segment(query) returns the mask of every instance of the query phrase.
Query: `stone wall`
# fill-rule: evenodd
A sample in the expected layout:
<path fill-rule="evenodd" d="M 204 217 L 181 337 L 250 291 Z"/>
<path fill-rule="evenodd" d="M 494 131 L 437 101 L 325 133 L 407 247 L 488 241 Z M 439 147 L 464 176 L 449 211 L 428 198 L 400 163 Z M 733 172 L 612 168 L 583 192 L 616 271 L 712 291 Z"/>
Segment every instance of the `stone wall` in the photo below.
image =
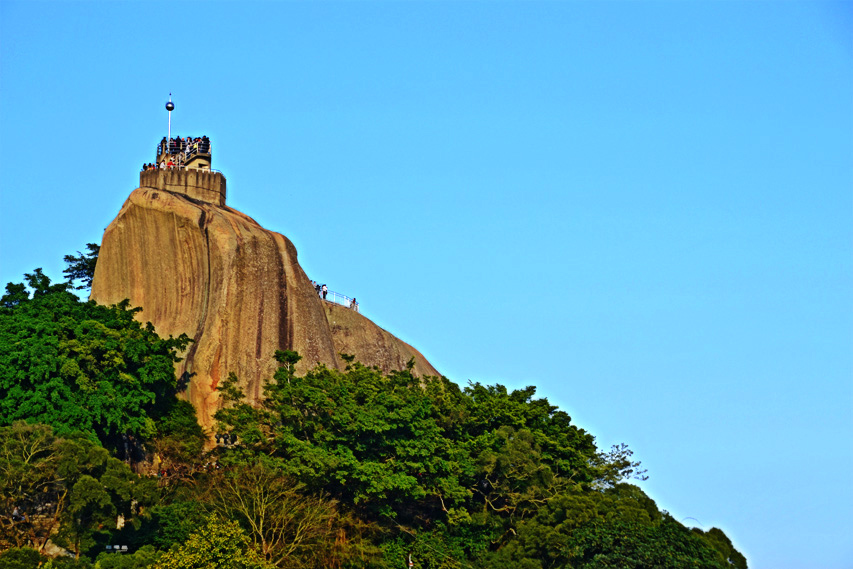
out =
<path fill-rule="evenodd" d="M 140 188 L 158 189 L 183 194 L 193 199 L 224 207 L 226 198 L 226 179 L 221 173 L 195 169 L 154 169 L 140 172 Z"/>

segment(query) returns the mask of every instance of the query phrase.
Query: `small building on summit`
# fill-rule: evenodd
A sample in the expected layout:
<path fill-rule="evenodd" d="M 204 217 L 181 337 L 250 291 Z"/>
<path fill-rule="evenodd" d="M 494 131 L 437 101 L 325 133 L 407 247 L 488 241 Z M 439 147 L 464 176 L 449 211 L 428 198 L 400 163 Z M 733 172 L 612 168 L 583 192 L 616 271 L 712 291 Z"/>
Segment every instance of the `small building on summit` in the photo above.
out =
<path fill-rule="evenodd" d="M 163 138 L 157 148 L 155 163 L 161 168 L 167 167 L 170 163 L 175 167 L 185 169 L 211 170 L 212 159 L 210 139 L 206 136 L 193 138 L 187 137 Z"/>
<path fill-rule="evenodd" d="M 212 156 L 210 139 L 206 136 L 195 138 L 187 137 L 163 138 L 156 148 L 156 160 L 152 168 L 144 169 L 140 174 L 140 187 L 164 190 L 179 193 L 194 199 L 220 206 L 225 206 L 226 190 L 226 180 L 224 174 L 211 170 Z"/>

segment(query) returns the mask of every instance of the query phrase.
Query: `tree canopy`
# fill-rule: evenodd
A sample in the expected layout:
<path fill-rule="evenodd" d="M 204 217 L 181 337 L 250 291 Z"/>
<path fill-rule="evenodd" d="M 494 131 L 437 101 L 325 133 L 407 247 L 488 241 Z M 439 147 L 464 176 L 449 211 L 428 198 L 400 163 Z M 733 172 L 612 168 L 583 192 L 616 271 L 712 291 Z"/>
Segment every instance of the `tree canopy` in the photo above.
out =
<path fill-rule="evenodd" d="M 252 547 L 249 538 L 238 524 L 211 516 L 205 522 L 197 531 L 190 535 L 185 543 L 173 547 L 154 565 L 154 569 L 272 569 L 272 565 L 268 564 Z"/>
<path fill-rule="evenodd" d="M 224 452 L 220 460 L 234 468 L 249 468 L 258 461 L 303 484 L 308 492 L 330 496 L 382 535 L 380 564 L 411 555 L 418 567 L 681 567 L 722 568 L 730 564 L 711 541 L 695 534 L 658 509 L 653 501 L 628 480 L 646 478 L 624 444 L 602 453 L 590 434 L 572 424 L 570 416 L 535 395 L 535 387 L 511 391 L 500 385 L 485 386 L 475 382 L 461 389 L 445 378 L 416 378 L 409 369 L 386 374 L 353 362 L 344 372 L 319 366 L 300 377 L 293 372 L 299 354 L 282 350 L 275 355 L 282 365 L 267 386 L 259 406 L 248 405 L 233 375 L 219 387 L 227 406 L 215 415 L 223 431 L 237 434 L 238 447 Z"/>
<path fill-rule="evenodd" d="M 189 343 L 188 337 L 161 339 L 150 324 L 143 326 L 132 317 L 139 309 L 131 309 L 126 301 L 115 306 L 104 306 L 82 301 L 69 291 L 67 284 L 53 284 L 39 268 L 25 276 L 26 283 L 8 284 L 0 302 L 0 425 L 8 425 L 17 420 L 49 424 L 61 435 L 82 432 L 113 447 L 120 445 L 122 436 L 151 437 L 156 431 L 155 420 L 168 412 L 177 386 L 174 370 L 177 353 Z"/>
<path fill-rule="evenodd" d="M 110 524 L 115 529 L 118 516 L 129 523 L 157 499 L 157 482 L 137 477 L 125 463 L 110 456 L 106 449 L 81 436 L 58 437 L 50 426 L 16 422 L 10 427 L 0 427 L 0 547 L 22 547 L 28 545 L 42 551 L 49 539 L 80 556 L 108 537 Z"/>

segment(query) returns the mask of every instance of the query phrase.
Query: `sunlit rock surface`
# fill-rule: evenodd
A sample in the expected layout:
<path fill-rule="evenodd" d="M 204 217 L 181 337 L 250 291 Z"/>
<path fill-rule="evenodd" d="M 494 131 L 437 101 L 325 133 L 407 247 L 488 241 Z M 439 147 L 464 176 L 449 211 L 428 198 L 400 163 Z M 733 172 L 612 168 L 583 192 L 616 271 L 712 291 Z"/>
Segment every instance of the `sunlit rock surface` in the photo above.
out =
<path fill-rule="evenodd" d="M 302 372 L 318 363 L 340 369 L 343 365 L 339 352 L 354 354 L 360 362 L 386 370 L 402 369 L 413 356 L 417 375 L 439 375 L 418 351 L 348 308 L 320 300 L 297 260 L 297 251 L 285 236 L 265 229 L 249 217 L 236 210 L 161 189 L 141 188 L 134 190 L 104 234 L 90 298 L 101 304 L 114 304 L 126 298 L 144 310 L 136 318 L 151 322 L 161 336 L 185 333 L 194 340 L 176 366 L 177 373 L 191 375 L 187 396 L 195 407 L 204 428 L 211 428 L 219 402 L 216 386 L 232 371 L 236 373 L 250 402 L 260 399 L 263 382 L 272 376 L 278 366 L 272 356 L 277 349 L 297 350 L 303 357 L 298 370 Z"/>

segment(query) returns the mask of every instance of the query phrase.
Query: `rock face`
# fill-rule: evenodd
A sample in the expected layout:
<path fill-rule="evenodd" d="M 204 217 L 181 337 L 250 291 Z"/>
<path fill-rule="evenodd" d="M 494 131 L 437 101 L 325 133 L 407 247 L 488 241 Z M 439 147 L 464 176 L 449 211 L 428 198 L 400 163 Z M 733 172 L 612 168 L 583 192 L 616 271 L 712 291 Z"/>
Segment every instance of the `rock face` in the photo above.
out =
<path fill-rule="evenodd" d="M 377 366 L 384 372 L 404 369 L 409 361 L 414 357 L 415 363 L 414 372 L 420 375 L 436 376 L 440 375 L 424 357 L 421 353 L 411 346 L 395 337 L 360 314 L 338 304 L 321 301 L 331 332 L 336 354 L 342 353 L 355 355 L 360 362 L 370 366 Z M 339 367 L 346 364 L 338 357 Z"/>
<path fill-rule="evenodd" d="M 272 377 L 277 365 L 272 356 L 277 349 L 297 350 L 303 357 L 298 370 L 302 372 L 318 363 L 340 369 L 344 366 L 339 353 L 354 354 L 361 363 L 388 371 L 405 367 L 410 358 L 416 358 L 414 372 L 420 375 L 440 375 L 419 352 L 354 311 L 319 298 L 297 260 L 297 253 L 291 242 L 281 234 L 266 230 L 251 218 L 224 205 L 224 177 L 221 196 L 207 201 L 203 196 L 186 194 L 174 182 L 168 185 L 147 173 L 142 174 L 140 188 L 133 191 L 104 234 L 90 297 L 100 304 L 113 304 L 127 298 L 132 305 L 144 308 L 136 318 L 153 323 L 160 336 L 186 334 L 194 340 L 176 367 L 177 374 L 190 374 L 187 396 L 196 409 L 203 427 L 213 426 L 212 414 L 218 409 L 217 385 L 231 372 L 236 373 L 250 402 L 261 398 L 263 382 Z"/>

